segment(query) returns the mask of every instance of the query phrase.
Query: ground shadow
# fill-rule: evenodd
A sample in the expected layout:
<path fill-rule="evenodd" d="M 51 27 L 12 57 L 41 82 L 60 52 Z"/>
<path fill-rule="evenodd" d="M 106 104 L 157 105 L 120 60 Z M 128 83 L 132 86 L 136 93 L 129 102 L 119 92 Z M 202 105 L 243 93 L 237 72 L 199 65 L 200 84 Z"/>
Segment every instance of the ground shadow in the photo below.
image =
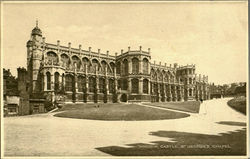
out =
<path fill-rule="evenodd" d="M 246 123 L 245 122 L 241 122 L 227 121 L 222 121 L 218 122 L 215 123 L 219 124 L 227 125 L 236 126 L 246 126 Z"/>
<path fill-rule="evenodd" d="M 202 155 L 210 156 L 219 155 L 246 155 L 246 128 L 237 131 L 226 133 L 222 133 L 219 135 L 211 135 L 191 133 L 184 132 L 168 131 L 163 131 L 151 132 L 150 135 L 154 135 L 160 137 L 172 138 L 175 142 L 157 141 L 152 142 L 152 144 L 136 143 L 127 145 L 128 147 L 112 146 L 95 148 L 98 150 L 111 155 L 118 156 L 177 156 L 187 156 Z"/>

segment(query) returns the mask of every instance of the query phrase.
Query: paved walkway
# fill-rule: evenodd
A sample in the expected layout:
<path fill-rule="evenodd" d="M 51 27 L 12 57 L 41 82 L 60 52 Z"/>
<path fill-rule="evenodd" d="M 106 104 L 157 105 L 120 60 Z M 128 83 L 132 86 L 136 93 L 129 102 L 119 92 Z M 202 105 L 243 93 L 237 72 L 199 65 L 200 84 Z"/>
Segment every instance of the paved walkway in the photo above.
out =
<path fill-rule="evenodd" d="M 198 114 L 197 113 L 193 113 L 180 110 L 176 110 L 172 108 L 171 110 L 171 108 L 167 108 L 156 106 L 147 105 L 142 103 L 138 103 L 137 105 L 146 107 L 153 108 L 157 109 L 170 111 L 180 113 L 185 113 L 190 115 L 194 114 Z"/>
<path fill-rule="evenodd" d="M 5 155 L 12 156 L 60 156 L 64 155 L 69 156 L 102 156 L 109 155 L 94 149 L 99 147 L 114 146 L 126 146 L 126 144 L 141 143 L 150 143 L 153 141 L 171 141 L 171 139 L 150 135 L 150 132 L 161 131 L 175 131 L 219 135 L 217 134 L 237 130 L 244 127 L 218 124 L 215 122 L 224 121 L 246 122 L 246 116 L 242 115 L 231 108 L 225 103 L 230 99 L 218 99 L 214 100 L 206 101 L 201 105 L 200 114 L 192 115 L 186 118 L 167 120 L 143 121 L 102 121 L 92 120 L 74 119 L 54 117 L 49 114 L 43 114 L 18 117 L 12 117 L 4 118 L 4 123 Z"/>

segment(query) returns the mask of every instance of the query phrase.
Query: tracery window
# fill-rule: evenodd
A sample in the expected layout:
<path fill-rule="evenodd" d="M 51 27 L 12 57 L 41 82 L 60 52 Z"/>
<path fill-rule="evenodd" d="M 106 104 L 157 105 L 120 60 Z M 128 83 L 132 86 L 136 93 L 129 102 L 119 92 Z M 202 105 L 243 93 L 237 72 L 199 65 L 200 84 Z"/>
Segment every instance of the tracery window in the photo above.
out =
<path fill-rule="evenodd" d="M 133 58 L 132 61 L 132 73 L 139 73 L 139 60 L 137 58 Z"/>
<path fill-rule="evenodd" d="M 132 93 L 139 93 L 139 80 L 137 79 L 133 79 L 131 80 L 132 84 Z"/>
<path fill-rule="evenodd" d="M 54 76 L 55 86 L 54 87 L 55 91 L 58 91 L 59 89 L 59 78 L 60 76 L 58 72 L 55 72 Z"/>
<path fill-rule="evenodd" d="M 103 78 L 99 78 L 99 91 L 100 93 L 104 93 L 105 91 L 105 79 Z"/>
<path fill-rule="evenodd" d="M 89 92 L 92 92 L 93 93 L 95 89 L 95 82 L 96 82 L 95 78 L 91 77 L 89 77 Z"/>
<path fill-rule="evenodd" d="M 46 73 L 47 83 L 47 90 L 51 90 L 51 76 L 50 72 L 48 72 Z"/>
<path fill-rule="evenodd" d="M 145 57 L 143 60 L 143 72 L 144 74 L 148 74 L 148 66 L 149 68 L 148 64 L 149 66 L 148 61 Z"/>
<path fill-rule="evenodd" d="M 109 93 L 112 93 L 110 94 L 114 93 L 115 88 L 114 81 L 113 79 L 109 79 Z"/>
<path fill-rule="evenodd" d="M 71 75 L 66 75 L 65 80 L 65 87 L 66 91 L 73 91 L 73 76 Z"/>
<path fill-rule="evenodd" d="M 69 67 L 70 63 L 70 59 L 69 58 L 66 54 L 62 54 L 61 57 L 62 66 L 65 67 Z"/>
<path fill-rule="evenodd" d="M 85 86 L 84 78 L 82 76 L 78 76 L 77 80 L 78 92 L 84 92 L 84 84 Z"/>
<path fill-rule="evenodd" d="M 89 58 L 84 57 L 82 60 L 84 72 L 87 68 L 87 71 L 89 71 L 90 67 L 90 63 L 88 59 Z"/>
<path fill-rule="evenodd" d="M 123 62 L 123 71 L 122 69 L 123 73 L 123 74 L 127 75 L 128 73 L 128 62 L 126 58 Z"/>
<path fill-rule="evenodd" d="M 143 93 L 148 94 L 148 81 L 149 83 L 148 79 L 144 79 L 143 82 Z"/>
<path fill-rule="evenodd" d="M 117 62 L 116 67 L 116 73 L 119 74 L 120 74 L 121 64 L 120 62 Z"/>

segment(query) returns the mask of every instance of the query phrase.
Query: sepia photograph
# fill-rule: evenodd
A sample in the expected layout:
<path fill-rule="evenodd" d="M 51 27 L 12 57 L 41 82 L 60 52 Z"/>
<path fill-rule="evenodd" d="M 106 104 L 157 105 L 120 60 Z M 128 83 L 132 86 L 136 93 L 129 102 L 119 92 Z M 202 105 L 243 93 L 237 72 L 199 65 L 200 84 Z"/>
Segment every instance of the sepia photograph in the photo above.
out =
<path fill-rule="evenodd" d="M 247 158 L 249 146 L 248 124 L 249 120 L 248 93 L 248 1 L 240 1 L 74 1 L 1 1 L 1 8 L 1 158 L 35 158 L 39 157 L 52 158 L 72 158 L 77 157 L 88 158 L 93 157 L 98 158 L 123 157 L 134 158 L 138 157 L 191 158 Z"/>

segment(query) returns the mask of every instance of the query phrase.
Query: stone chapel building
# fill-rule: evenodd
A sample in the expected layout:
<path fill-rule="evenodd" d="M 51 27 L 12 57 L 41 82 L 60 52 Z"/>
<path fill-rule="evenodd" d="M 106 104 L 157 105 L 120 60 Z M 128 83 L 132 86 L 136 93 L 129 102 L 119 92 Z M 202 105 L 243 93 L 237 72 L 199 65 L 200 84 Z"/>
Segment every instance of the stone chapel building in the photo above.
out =
<path fill-rule="evenodd" d="M 128 47 L 128 50 L 121 50 L 120 54 L 111 55 L 108 50 L 105 54 L 99 48 L 96 53 L 90 47 L 85 51 L 80 44 L 78 48 L 72 48 L 70 43 L 66 46 L 61 46 L 59 39 L 56 44 L 46 43 L 41 30 L 37 24 L 31 33 L 31 37 L 27 44 L 27 68 L 18 68 L 19 91 L 27 93 L 30 103 L 38 103 L 42 100 L 57 100 L 57 95 L 63 95 L 63 102 L 78 102 L 82 103 L 95 102 L 169 102 L 196 100 L 205 100 L 210 98 L 208 76 L 203 76 L 195 74 L 195 65 L 180 66 L 176 63 L 172 65 L 161 64 L 157 64 L 151 60 L 151 49 L 143 50 L 141 46 L 137 50 L 133 50 Z M 37 107 L 39 111 L 39 103 Z"/>

